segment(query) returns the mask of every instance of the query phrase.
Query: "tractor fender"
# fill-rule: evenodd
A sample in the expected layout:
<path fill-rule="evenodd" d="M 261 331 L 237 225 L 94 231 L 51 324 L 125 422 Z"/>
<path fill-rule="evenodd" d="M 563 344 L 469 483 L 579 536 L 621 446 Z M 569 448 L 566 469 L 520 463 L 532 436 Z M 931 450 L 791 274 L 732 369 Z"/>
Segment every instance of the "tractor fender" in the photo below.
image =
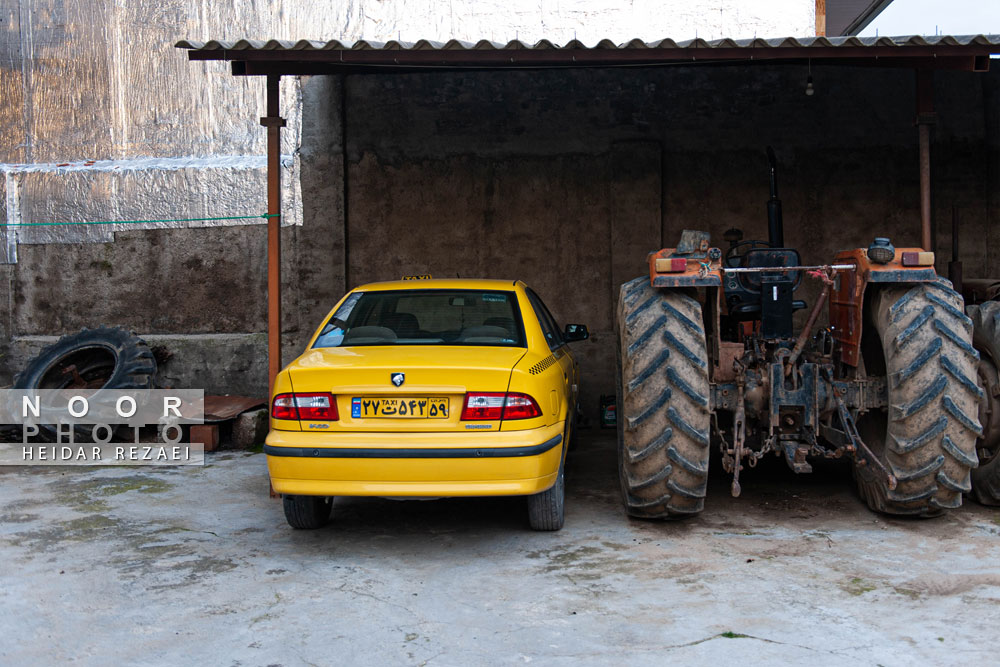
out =
<path fill-rule="evenodd" d="M 838 253 L 835 259 L 835 264 L 852 264 L 856 267 L 851 270 L 840 270 L 836 276 L 829 304 L 829 318 L 834 337 L 840 344 L 841 362 L 853 367 L 858 367 L 864 318 L 864 297 L 869 283 L 880 285 L 921 283 L 933 283 L 940 279 L 933 266 L 933 254 L 931 254 L 931 264 L 926 266 L 903 266 L 903 253 L 924 253 L 920 248 L 896 248 L 893 260 L 885 264 L 872 263 L 863 247 Z"/>

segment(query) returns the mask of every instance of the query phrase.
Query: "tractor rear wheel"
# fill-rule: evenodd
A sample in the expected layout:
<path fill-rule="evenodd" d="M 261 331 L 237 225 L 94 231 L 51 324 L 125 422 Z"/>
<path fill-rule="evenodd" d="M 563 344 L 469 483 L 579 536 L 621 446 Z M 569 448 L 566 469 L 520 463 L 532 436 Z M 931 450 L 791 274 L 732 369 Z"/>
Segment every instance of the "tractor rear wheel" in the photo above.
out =
<path fill-rule="evenodd" d="M 888 480 L 871 464 L 854 466 L 859 492 L 873 510 L 885 513 L 931 516 L 961 505 L 963 493 L 971 491 L 970 472 L 977 462 L 975 444 L 982 431 L 978 420 L 978 402 L 982 392 L 977 383 L 976 367 L 979 356 L 972 344 L 972 321 L 963 313 L 963 298 L 944 281 L 883 289 L 872 297 L 870 315 L 881 346 L 870 344 L 865 358 L 867 374 L 886 373 L 888 388 L 888 410 L 867 412 L 859 421 L 859 430 L 869 448 L 898 481 L 896 489 L 889 489 Z"/>
<path fill-rule="evenodd" d="M 978 371 L 980 385 L 984 390 L 978 409 L 983 428 L 983 436 L 976 444 L 980 466 L 971 472 L 972 495 L 979 502 L 986 505 L 1000 505 L 1000 399 L 1000 331 L 1000 302 L 992 301 L 967 307 L 967 312 L 973 322 L 973 344 L 980 354 Z"/>
<path fill-rule="evenodd" d="M 681 290 L 652 288 L 648 275 L 628 282 L 621 287 L 617 310 L 618 349 L 617 408 L 619 476 L 623 500 L 629 516 L 646 518 L 676 518 L 695 514 L 703 510 L 709 459 L 709 384 L 706 343 L 700 302 Z"/>

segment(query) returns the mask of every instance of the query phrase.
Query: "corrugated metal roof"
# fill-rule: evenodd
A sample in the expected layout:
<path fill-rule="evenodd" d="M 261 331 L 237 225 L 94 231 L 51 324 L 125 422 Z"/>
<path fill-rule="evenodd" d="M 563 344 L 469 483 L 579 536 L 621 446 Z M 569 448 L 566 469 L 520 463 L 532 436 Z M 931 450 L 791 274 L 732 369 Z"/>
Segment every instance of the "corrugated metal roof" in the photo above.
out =
<path fill-rule="evenodd" d="M 991 52 L 1000 52 L 1000 35 L 930 36 L 869 37 L 848 36 L 836 37 L 801 37 L 705 40 L 697 39 L 678 41 L 667 39 L 648 41 L 634 39 L 620 43 L 604 38 L 591 47 L 575 39 L 561 46 L 545 39 L 529 44 L 516 40 L 503 43 L 484 39 L 474 42 L 453 39 L 445 42 L 421 39 L 415 42 L 392 40 L 386 42 L 362 40 L 350 44 L 335 40 L 260 40 L 242 39 L 231 41 L 210 40 L 206 42 L 182 40 L 174 44 L 178 48 L 200 51 L 362 51 L 369 50 L 404 51 L 588 50 L 665 49 L 751 49 L 885 47 L 985 47 Z"/>
<path fill-rule="evenodd" d="M 853 36 L 761 39 L 671 40 L 644 41 L 635 39 L 618 44 L 607 38 L 589 46 L 576 39 L 560 45 L 544 39 L 529 45 L 516 39 L 505 43 L 483 40 L 472 42 L 459 40 L 406 42 L 395 40 L 384 42 L 362 40 L 349 44 L 337 40 L 319 41 L 247 40 L 198 42 L 183 40 L 175 46 L 187 49 L 189 60 L 229 60 L 236 75 L 292 75 L 350 73 L 376 74 L 420 70 L 558 68 L 679 65 L 734 62 L 772 62 L 812 60 L 836 64 L 873 64 L 887 66 L 984 71 L 989 68 L 989 54 L 1000 53 L 1000 35 L 859 37 Z"/>

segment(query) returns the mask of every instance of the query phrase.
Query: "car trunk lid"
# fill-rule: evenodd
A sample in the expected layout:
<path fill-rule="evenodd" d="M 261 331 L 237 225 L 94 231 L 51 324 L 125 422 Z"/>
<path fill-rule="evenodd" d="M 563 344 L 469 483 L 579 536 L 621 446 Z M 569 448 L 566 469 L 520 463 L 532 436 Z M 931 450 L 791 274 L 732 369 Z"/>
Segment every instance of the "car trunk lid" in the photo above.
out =
<path fill-rule="evenodd" d="M 397 346 L 361 346 L 312 349 L 288 367 L 293 391 L 297 393 L 328 392 L 335 395 L 339 418 L 336 422 L 301 422 L 303 430 L 344 431 L 444 431 L 499 430 L 499 422 L 462 422 L 460 418 L 466 392 L 507 392 L 513 367 L 526 352 L 526 348 L 473 346 Z"/>

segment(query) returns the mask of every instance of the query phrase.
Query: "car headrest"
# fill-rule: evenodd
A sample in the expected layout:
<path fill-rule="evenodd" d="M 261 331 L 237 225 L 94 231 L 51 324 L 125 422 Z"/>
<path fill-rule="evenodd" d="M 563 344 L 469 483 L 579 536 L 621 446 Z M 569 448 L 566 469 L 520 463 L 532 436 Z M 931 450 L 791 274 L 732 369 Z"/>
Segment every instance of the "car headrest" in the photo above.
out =
<path fill-rule="evenodd" d="M 400 313 L 389 314 L 383 318 L 383 324 L 394 331 L 398 336 L 408 336 L 419 332 L 419 323 L 415 315 L 411 313 L 399 312 Z"/>
<path fill-rule="evenodd" d="M 514 319 L 507 317 L 491 317 L 485 319 L 483 323 L 484 326 L 491 326 L 500 327 L 506 330 L 510 334 L 514 333 L 515 327 Z"/>
<path fill-rule="evenodd" d="M 459 342 L 496 342 L 510 337 L 510 333 L 503 327 L 487 325 L 482 325 L 478 326 L 473 326 L 463 329 L 457 340 Z"/>
<path fill-rule="evenodd" d="M 345 334 L 343 344 L 376 344 L 382 342 L 392 342 L 396 340 L 397 336 L 395 332 L 388 328 L 380 326 L 362 326 L 349 329 Z"/>

